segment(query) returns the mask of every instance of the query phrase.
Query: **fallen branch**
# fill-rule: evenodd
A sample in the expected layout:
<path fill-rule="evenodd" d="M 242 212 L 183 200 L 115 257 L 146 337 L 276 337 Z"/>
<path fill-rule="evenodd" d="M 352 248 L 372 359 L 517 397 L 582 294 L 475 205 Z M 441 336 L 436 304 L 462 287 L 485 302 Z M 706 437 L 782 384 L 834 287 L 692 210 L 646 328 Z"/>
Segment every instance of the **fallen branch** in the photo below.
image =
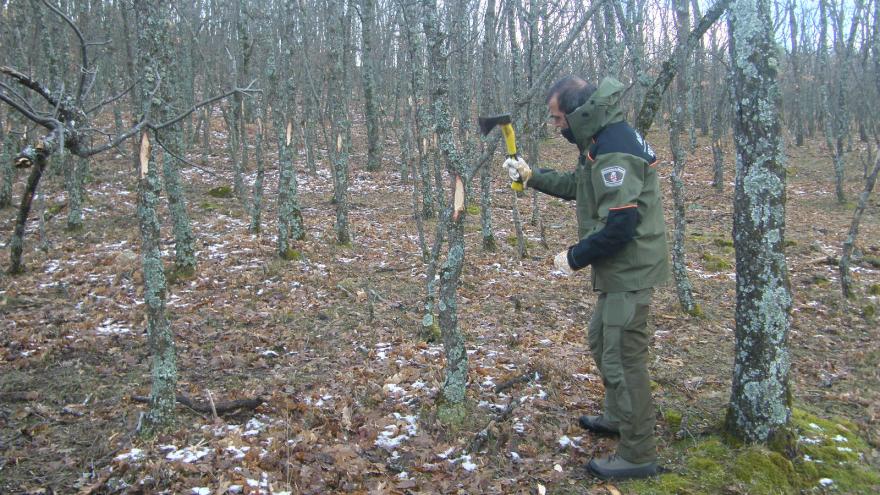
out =
<path fill-rule="evenodd" d="M 253 410 L 266 401 L 261 397 L 250 399 L 243 399 L 221 402 L 213 402 L 213 409 L 211 403 L 198 402 L 182 394 L 177 394 L 176 397 L 177 402 L 199 413 L 209 413 L 218 415 L 234 412 L 240 410 Z M 142 396 L 132 396 L 133 401 L 141 403 L 150 403 L 150 397 Z"/>
<path fill-rule="evenodd" d="M 504 391 L 518 384 L 522 383 L 526 383 L 532 380 L 534 376 L 534 371 L 530 370 L 520 375 L 499 384 L 495 387 L 494 391 L 496 394 Z"/>
<path fill-rule="evenodd" d="M 28 391 L 24 392 L 18 391 L 14 391 L 12 392 L 8 392 L 0 393 L 0 402 L 14 402 L 33 401 L 38 400 L 39 396 L 38 392 L 34 391 Z"/>

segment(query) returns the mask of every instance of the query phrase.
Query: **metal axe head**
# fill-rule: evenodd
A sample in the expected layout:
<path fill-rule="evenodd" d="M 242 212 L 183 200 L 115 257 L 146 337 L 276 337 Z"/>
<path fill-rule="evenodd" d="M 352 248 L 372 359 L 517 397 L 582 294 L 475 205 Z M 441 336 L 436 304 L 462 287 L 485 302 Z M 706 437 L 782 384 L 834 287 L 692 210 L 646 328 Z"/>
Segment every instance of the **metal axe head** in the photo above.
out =
<path fill-rule="evenodd" d="M 504 114 L 502 115 L 487 117 L 479 117 L 478 121 L 482 135 L 487 135 L 498 125 L 508 124 L 512 123 L 510 114 Z"/>

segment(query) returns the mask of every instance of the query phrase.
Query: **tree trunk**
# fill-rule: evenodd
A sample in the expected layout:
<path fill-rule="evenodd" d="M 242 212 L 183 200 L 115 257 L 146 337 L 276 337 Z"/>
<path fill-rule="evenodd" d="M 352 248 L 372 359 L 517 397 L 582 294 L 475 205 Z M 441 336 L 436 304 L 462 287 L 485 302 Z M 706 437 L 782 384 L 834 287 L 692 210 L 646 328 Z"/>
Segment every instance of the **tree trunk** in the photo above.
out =
<path fill-rule="evenodd" d="M 444 45 L 444 35 L 437 20 L 437 0 L 421 0 L 424 9 L 423 26 L 426 34 L 431 71 L 436 76 L 432 99 L 434 127 L 447 171 L 455 182 L 452 209 L 448 222 L 449 252 L 441 270 L 439 300 L 439 319 L 446 360 L 441 394 L 446 404 L 456 407 L 464 402 L 468 368 L 463 336 L 458 324 L 457 303 L 457 292 L 464 259 L 464 219 L 466 215 L 465 199 L 464 168 L 454 144 L 449 113 L 448 74 L 447 55 Z"/>
<path fill-rule="evenodd" d="M 674 97 L 674 107 L 670 128 L 670 144 L 674 163 L 671 179 L 674 208 L 674 223 L 672 253 L 672 269 L 676 284 L 676 289 L 681 307 L 684 312 L 694 315 L 699 313 L 699 309 L 694 299 L 692 286 L 687 273 L 687 265 L 685 257 L 686 219 L 685 191 L 682 175 L 686 164 L 687 154 L 682 148 L 680 138 L 684 130 L 684 121 L 689 112 L 684 108 L 690 103 L 690 93 L 688 82 L 691 72 L 686 55 L 681 55 L 677 61 L 678 66 L 677 85 Z M 676 12 L 678 39 L 684 41 L 689 30 L 690 20 L 688 0 L 675 0 L 673 4 Z"/>
<path fill-rule="evenodd" d="M 789 382 L 790 362 L 788 339 L 792 301 L 784 252 L 785 214 L 785 171 L 778 112 L 779 96 L 776 84 L 778 66 L 769 0 L 732 0 L 729 17 L 731 68 L 735 107 L 734 129 L 737 157 L 734 217 L 734 245 L 736 252 L 735 362 L 730 402 L 725 428 L 734 436 L 748 442 L 766 443 L 780 441 L 790 447 L 788 425 L 790 420 L 791 394 Z"/>
<path fill-rule="evenodd" d="M 263 185 L 265 174 L 263 155 L 263 120 L 258 118 L 256 124 L 255 160 L 257 168 L 255 181 L 253 187 L 252 197 L 251 220 L 249 227 L 249 233 L 256 234 L 261 232 L 261 220 L 263 196 Z"/>
<path fill-rule="evenodd" d="M 291 259 L 296 257 L 289 243 L 291 239 L 299 241 L 305 238 L 305 232 L 302 215 L 297 196 L 297 182 L 293 158 L 295 147 L 293 140 L 293 121 L 288 119 L 286 129 L 283 124 L 284 120 L 280 120 L 276 125 L 276 131 L 278 135 L 279 184 L 278 199 L 278 228 L 277 249 L 279 256 L 285 259 Z"/>
<path fill-rule="evenodd" d="M 46 167 L 49 155 L 44 152 L 46 148 L 39 145 L 36 148 L 35 159 L 31 161 L 31 165 L 32 169 L 27 180 L 26 186 L 22 197 L 13 233 L 13 235 L 10 240 L 10 267 L 8 270 L 9 275 L 15 275 L 23 272 L 22 256 L 23 246 L 23 241 L 26 224 L 30 211 L 34 197 L 35 192 Z"/>
<path fill-rule="evenodd" d="M 82 209 L 82 182 L 80 176 L 85 160 L 74 156 L 66 156 L 63 160 L 64 183 L 68 198 L 68 212 L 66 226 L 67 231 L 77 231 L 81 230 L 83 226 Z"/>
<path fill-rule="evenodd" d="M 350 21 L 350 14 L 340 15 L 348 6 L 339 0 L 331 0 L 327 27 L 329 48 L 330 73 L 328 84 L 328 94 L 332 142 L 327 144 L 336 150 L 331 154 L 335 180 L 336 216 L 335 228 L 337 244 L 346 245 L 351 243 L 351 234 L 348 220 L 349 206 L 349 158 L 351 142 L 348 102 L 349 95 L 345 63 L 345 49 L 348 44 L 345 39 L 347 30 L 345 24 Z"/>
<path fill-rule="evenodd" d="M 152 380 L 150 409 L 146 416 L 141 434 L 151 436 L 173 424 L 177 377 L 176 358 L 173 336 L 165 313 L 166 293 L 166 282 L 161 252 L 160 227 L 156 212 L 156 208 L 161 190 L 152 142 L 156 139 L 146 132 L 141 134 L 141 146 L 138 154 L 139 190 L 138 214 L 142 244 L 141 252 L 143 269 L 144 295 L 148 320 L 149 347 L 152 360 Z M 137 66 L 142 72 L 140 97 L 145 113 L 151 110 L 161 119 L 169 113 L 162 107 L 169 102 L 165 99 L 148 96 L 156 82 L 153 78 L 157 75 L 164 81 L 170 81 L 170 61 L 164 58 L 168 53 L 169 44 L 168 33 L 171 6 L 159 0 L 135 2 L 137 22 L 139 57 Z"/>
<path fill-rule="evenodd" d="M 11 125 L 5 131 L 4 135 L 0 143 L 2 143 L 2 149 L 0 149 L 0 209 L 8 207 L 12 204 L 12 191 L 13 181 L 15 173 L 12 164 L 14 153 L 15 140 L 13 138 L 11 130 Z M 5 126 L 7 125 L 4 121 L 0 126 Z"/>
<path fill-rule="evenodd" d="M 852 291 L 851 287 L 852 283 L 849 270 L 849 266 L 851 257 L 858 235 L 861 218 L 867 206 L 868 199 L 875 185 L 878 174 L 880 171 L 880 158 L 878 158 L 870 175 L 867 177 L 864 191 L 860 195 L 858 205 L 854 213 L 849 232 L 843 246 L 843 252 L 839 262 L 839 272 L 841 280 L 841 287 L 844 298 L 848 298 L 852 295 Z"/>
<path fill-rule="evenodd" d="M 362 62 L 361 66 L 362 70 L 363 88 L 365 103 L 365 116 L 366 120 L 368 156 L 366 170 L 375 171 L 380 169 L 383 151 L 382 140 L 380 135 L 381 121 L 378 102 L 378 96 L 376 92 L 376 75 L 374 63 L 375 53 L 375 40 L 376 4 L 375 0 L 362 0 L 362 7 L 361 20 L 363 43 Z"/>
<path fill-rule="evenodd" d="M 141 249 L 144 284 L 144 296 L 148 321 L 148 337 L 150 353 L 152 357 L 152 382 L 149 411 L 146 415 L 141 434 L 148 437 L 156 434 L 173 424 L 175 419 L 174 409 L 176 398 L 177 367 L 174 340 L 166 314 L 166 282 L 161 255 L 161 242 L 160 227 L 156 212 L 159 196 L 161 189 L 148 134 L 143 133 L 140 156 L 141 162 L 141 172 L 139 182 L 138 216 L 142 241 Z"/>

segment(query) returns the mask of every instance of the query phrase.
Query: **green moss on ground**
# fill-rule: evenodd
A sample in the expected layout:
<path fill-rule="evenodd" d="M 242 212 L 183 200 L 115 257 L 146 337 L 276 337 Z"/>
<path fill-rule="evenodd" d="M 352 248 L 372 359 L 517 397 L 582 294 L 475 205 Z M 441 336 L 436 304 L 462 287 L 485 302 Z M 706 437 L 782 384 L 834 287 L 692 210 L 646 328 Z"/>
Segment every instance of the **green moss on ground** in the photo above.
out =
<path fill-rule="evenodd" d="M 868 293 L 871 295 L 880 295 L 880 284 L 872 284 L 868 289 Z"/>
<path fill-rule="evenodd" d="M 665 466 L 671 471 L 656 478 L 619 483 L 623 493 L 664 495 L 681 494 L 706 495 L 724 493 L 772 494 L 825 493 L 880 493 L 880 472 L 863 461 L 871 447 L 856 433 L 856 426 L 847 421 L 836 418 L 832 420 L 822 419 L 796 408 L 792 414 L 792 426 L 798 437 L 797 443 L 798 453 L 794 459 L 789 459 L 779 453 L 754 445 L 734 447 L 714 436 L 703 437 L 697 441 L 689 440 L 673 444 L 666 456 L 677 460 Z M 668 424 L 674 422 L 676 411 L 663 411 Z"/>
<path fill-rule="evenodd" d="M 467 214 L 472 215 L 478 215 L 480 212 L 480 206 L 478 205 L 473 204 L 467 206 L 466 209 Z"/>
<path fill-rule="evenodd" d="M 229 186 L 219 186 L 209 190 L 207 194 L 212 197 L 217 198 L 232 198 L 233 194 L 232 188 Z"/>
<path fill-rule="evenodd" d="M 285 252 L 281 254 L 281 258 L 290 261 L 298 261 L 303 259 L 303 255 L 299 250 L 288 248 Z"/>
<path fill-rule="evenodd" d="M 701 258 L 703 262 L 703 266 L 708 270 L 717 272 L 732 269 L 732 264 L 726 259 L 708 252 L 702 252 Z"/>
<path fill-rule="evenodd" d="M 512 235 L 513 236 L 508 236 L 506 239 L 507 244 L 513 247 L 517 247 L 518 245 L 518 240 L 516 236 Z M 533 245 L 526 237 L 525 241 L 526 249 L 530 251 L 533 247 Z"/>

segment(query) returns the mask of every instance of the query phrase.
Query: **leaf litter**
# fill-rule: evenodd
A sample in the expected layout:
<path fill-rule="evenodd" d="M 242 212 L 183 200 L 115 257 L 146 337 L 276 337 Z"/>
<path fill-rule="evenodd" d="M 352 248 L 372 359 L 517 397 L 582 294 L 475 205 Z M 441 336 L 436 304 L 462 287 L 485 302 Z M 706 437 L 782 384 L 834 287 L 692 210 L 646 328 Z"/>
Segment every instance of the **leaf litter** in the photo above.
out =
<path fill-rule="evenodd" d="M 468 215 L 468 252 L 460 292 L 459 319 L 466 336 L 470 371 L 469 401 L 476 405 L 470 421 L 452 431 L 435 418 L 444 362 L 442 344 L 420 342 L 425 272 L 411 218 L 410 190 L 397 173 L 365 174 L 355 168 L 351 177 L 353 247 L 335 246 L 332 177 L 327 169 L 312 175 L 297 171 L 308 240 L 297 245 L 303 259 L 284 263 L 274 257 L 274 199 L 267 193 L 262 234 L 247 233 L 249 219 L 235 199 L 201 199 L 209 188 L 231 183 L 231 173 L 215 168 L 216 176 L 186 170 L 199 265 L 196 277 L 169 285 L 168 309 L 178 348 L 179 391 L 200 400 L 266 396 L 268 401 L 255 412 L 215 418 L 178 407 L 179 426 L 153 443 L 139 441 L 132 433 L 145 406 L 127 399 L 150 390 L 134 202 L 129 175 L 108 159 L 93 169 L 102 179 L 89 186 L 88 232 L 68 234 L 57 216 L 46 224 L 53 246 L 48 253 L 35 249 L 35 231 L 27 235 L 25 261 L 32 270 L 14 280 L 0 279 L 3 392 L 39 390 L 38 401 L 0 403 L 0 432 L 5 446 L 3 491 L 37 487 L 85 487 L 108 473 L 107 485 L 170 493 L 319 493 L 336 491 L 414 493 L 512 493 L 577 485 L 584 494 L 617 491 L 585 476 L 581 468 L 590 456 L 613 452 L 614 442 L 585 435 L 576 424 L 577 415 L 601 410 L 602 384 L 586 346 L 585 329 L 593 302 L 584 276 L 553 277 L 549 258 L 572 241 L 572 211 L 542 202 L 550 250 L 534 247 L 529 258 L 517 260 L 514 247 L 501 242 L 497 253 L 480 252 L 478 216 Z M 853 392 L 863 390 L 871 357 L 858 349 L 878 330 L 859 316 L 835 311 L 835 268 L 813 260 L 836 254 L 845 231 L 817 236 L 811 225 L 848 223 L 847 213 L 826 206 L 832 201 L 811 176 L 790 178 L 788 237 L 796 243 L 788 252 L 797 319 L 793 330 L 806 337 L 794 341 L 794 379 L 805 401 L 829 404 L 869 429 L 877 427 L 877 416 L 867 416 Z M 729 381 L 734 269 L 708 273 L 700 264 L 698 252 L 717 249 L 707 239 L 728 237 L 731 210 L 730 188 L 714 200 L 703 185 L 712 172 L 695 164 L 688 193 L 696 204 L 716 203 L 709 208 L 691 210 L 689 266 L 696 289 L 710 314 L 701 321 L 677 313 L 672 289 L 658 290 L 654 305 L 653 371 L 658 407 L 688 410 L 695 430 L 719 416 Z M 506 185 L 496 180 L 494 216 L 499 241 L 511 233 Z M 863 219 L 864 252 L 877 252 L 877 220 Z M 866 265 L 853 270 L 861 285 L 877 284 L 880 273 Z M 485 428 L 491 438 L 477 452 L 467 450 L 474 436 Z M 662 449 L 675 435 L 661 419 L 658 430 Z M 169 225 L 163 221 L 164 253 L 174 255 Z M 495 387 L 521 375 L 529 378 L 498 394 Z M 266 174 L 266 192 L 277 189 L 277 170 Z M 5 210 L 0 232 L 11 231 L 10 210 Z M 856 359 L 843 360 L 832 350 L 849 348 Z M 878 391 L 864 391 L 861 401 L 878 402 Z M 73 403 L 82 417 L 62 412 Z M 529 238 L 537 245 L 538 233 L 527 226 Z M 829 285 L 806 283 L 823 276 Z M 492 422 L 511 407 L 509 418 Z"/>

